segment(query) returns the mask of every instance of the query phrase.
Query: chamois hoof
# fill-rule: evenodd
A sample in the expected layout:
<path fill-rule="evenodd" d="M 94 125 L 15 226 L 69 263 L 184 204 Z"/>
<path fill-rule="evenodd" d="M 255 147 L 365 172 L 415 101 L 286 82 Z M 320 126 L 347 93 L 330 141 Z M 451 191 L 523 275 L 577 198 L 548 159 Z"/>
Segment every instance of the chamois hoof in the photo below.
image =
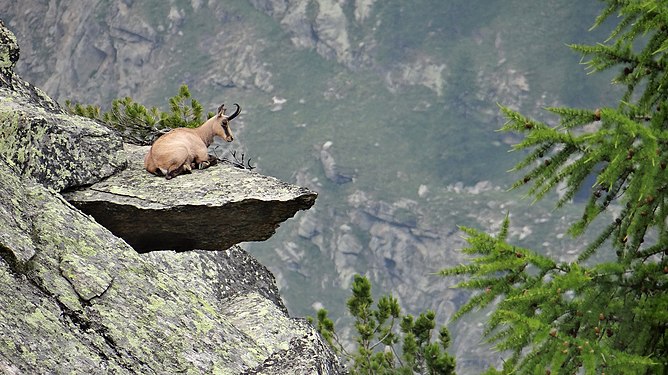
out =
<path fill-rule="evenodd" d="M 213 166 L 217 164 L 218 160 L 217 157 L 210 155 L 209 156 L 208 162 L 209 166 Z"/>

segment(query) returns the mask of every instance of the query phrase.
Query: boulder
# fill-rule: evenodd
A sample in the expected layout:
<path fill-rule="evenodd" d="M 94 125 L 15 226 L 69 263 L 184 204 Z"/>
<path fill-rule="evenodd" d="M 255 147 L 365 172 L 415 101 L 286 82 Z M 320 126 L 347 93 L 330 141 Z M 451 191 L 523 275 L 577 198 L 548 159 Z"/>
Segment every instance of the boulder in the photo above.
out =
<path fill-rule="evenodd" d="M 326 177 L 331 181 L 339 185 L 348 183 L 352 181 L 355 175 L 355 172 L 349 168 L 341 168 L 336 162 L 329 150 L 331 144 L 328 140 L 322 147 L 320 151 L 320 160 Z"/>
<path fill-rule="evenodd" d="M 186 251 L 194 249 L 221 250 L 241 242 L 266 240 L 273 235 L 280 223 L 293 216 L 297 211 L 307 209 L 314 204 L 317 194 L 313 191 L 223 163 L 169 180 L 152 175 L 144 170 L 143 159 L 149 147 L 126 145 L 129 164 L 125 170 L 91 186 L 64 193 L 64 197 L 78 208 L 94 217 L 97 221 L 130 244 L 136 251 L 169 250 Z"/>

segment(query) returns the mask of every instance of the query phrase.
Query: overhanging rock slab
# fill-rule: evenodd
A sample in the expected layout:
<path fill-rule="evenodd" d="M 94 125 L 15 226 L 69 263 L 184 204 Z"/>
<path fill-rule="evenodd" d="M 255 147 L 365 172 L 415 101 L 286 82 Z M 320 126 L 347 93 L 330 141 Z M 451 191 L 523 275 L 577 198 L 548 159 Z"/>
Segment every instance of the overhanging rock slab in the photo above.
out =
<path fill-rule="evenodd" d="M 223 163 L 169 180 L 149 174 L 143 167 L 143 158 L 149 148 L 125 144 L 129 163 L 127 168 L 103 181 L 82 189 L 62 193 L 68 201 L 134 247 L 136 251 L 170 250 L 183 251 L 195 249 L 212 250 L 222 250 L 241 242 L 266 240 L 273 234 L 280 223 L 293 216 L 297 211 L 308 209 L 314 204 L 317 194 L 308 189 L 286 183 L 274 178 L 261 175 Z"/>

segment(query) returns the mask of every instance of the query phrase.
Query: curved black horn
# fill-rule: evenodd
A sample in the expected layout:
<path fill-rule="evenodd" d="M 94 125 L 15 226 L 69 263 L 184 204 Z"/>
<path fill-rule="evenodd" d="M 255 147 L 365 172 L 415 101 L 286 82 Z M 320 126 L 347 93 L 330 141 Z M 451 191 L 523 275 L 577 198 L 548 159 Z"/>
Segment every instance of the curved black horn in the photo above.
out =
<path fill-rule="evenodd" d="M 233 104 L 237 107 L 236 108 L 235 112 L 228 117 L 227 116 L 227 120 L 231 120 L 238 116 L 241 111 L 241 107 L 236 103 Z"/>

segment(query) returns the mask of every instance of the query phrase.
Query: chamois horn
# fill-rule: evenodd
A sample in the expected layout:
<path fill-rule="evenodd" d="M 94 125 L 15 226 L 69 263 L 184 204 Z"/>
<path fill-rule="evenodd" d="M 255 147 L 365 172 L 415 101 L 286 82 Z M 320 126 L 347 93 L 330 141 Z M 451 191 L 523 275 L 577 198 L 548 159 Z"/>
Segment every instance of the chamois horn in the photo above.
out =
<path fill-rule="evenodd" d="M 227 116 L 227 120 L 231 120 L 238 116 L 241 110 L 241 107 L 236 103 L 233 104 L 237 107 L 236 108 L 235 112 L 228 117 Z"/>

